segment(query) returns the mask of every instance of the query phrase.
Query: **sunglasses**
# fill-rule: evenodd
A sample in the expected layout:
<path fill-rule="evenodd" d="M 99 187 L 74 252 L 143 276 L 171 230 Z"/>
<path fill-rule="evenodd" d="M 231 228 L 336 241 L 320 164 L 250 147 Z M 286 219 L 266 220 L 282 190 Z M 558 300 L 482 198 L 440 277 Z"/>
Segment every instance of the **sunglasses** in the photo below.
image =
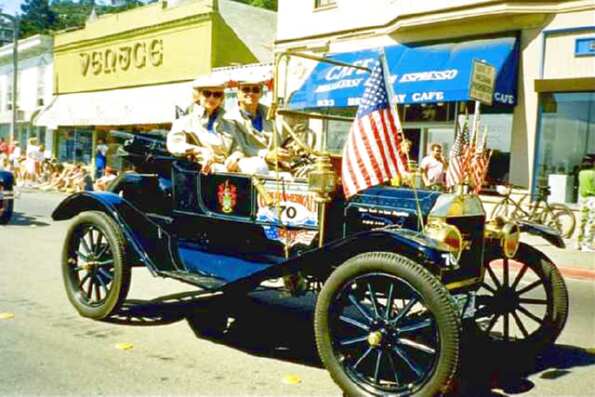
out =
<path fill-rule="evenodd" d="M 223 97 L 223 93 L 224 92 L 220 91 L 202 90 L 201 93 L 205 98 L 211 97 L 212 96 L 214 98 L 221 98 Z"/>
<path fill-rule="evenodd" d="M 261 88 L 257 86 L 252 86 L 254 87 L 241 87 L 241 91 L 245 94 L 253 93 L 254 94 L 258 94 L 261 92 Z"/>

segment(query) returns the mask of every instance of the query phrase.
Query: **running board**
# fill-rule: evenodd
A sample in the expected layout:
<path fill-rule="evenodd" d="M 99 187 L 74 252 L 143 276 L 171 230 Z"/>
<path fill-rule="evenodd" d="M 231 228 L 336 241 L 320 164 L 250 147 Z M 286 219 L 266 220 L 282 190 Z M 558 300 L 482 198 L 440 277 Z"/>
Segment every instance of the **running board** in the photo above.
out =
<path fill-rule="evenodd" d="M 204 276 L 194 273 L 183 271 L 159 271 L 157 275 L 168 278 L 171 278 L 194 285 L 199 287 L 208 291 L 215 291 L 220 290 L 227 284 L 225 281 L 219 280 L 213 277 L 208 276 Z"/>

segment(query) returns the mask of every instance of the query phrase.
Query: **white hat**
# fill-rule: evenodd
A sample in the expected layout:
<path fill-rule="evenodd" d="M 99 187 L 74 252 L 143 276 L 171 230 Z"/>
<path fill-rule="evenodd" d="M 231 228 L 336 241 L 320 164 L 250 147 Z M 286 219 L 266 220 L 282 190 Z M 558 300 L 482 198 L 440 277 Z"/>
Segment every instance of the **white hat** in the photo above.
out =
<path fill-rule="evenodd" d="M 208 75 L 204 75 L 200 76 L 192 82 L 192 87 L 195 88 L 220 87 L 223 88 L 226 82 L 222 76 L 218 74 L 210 74 Z"/>

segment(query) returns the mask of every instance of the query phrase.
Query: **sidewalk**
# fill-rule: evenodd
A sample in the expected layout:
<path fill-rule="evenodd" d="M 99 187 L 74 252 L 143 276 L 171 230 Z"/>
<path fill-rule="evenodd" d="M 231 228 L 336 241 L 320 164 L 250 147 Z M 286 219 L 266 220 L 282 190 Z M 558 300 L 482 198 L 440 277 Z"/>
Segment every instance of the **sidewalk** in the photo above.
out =
<path fill-rule="evenodd" d="M 533 235 L 523 234 L 522 241 L 531 245 L 535 248 L 541 251 L 551 259 L 557 266 L 565 277 L 582 279 L 595 281 L 595 252 L 586 252 L 575 249 L 576 240 L 565 240 L 567 247 L 564 249 L 557 248 L 541 238 Z"/>

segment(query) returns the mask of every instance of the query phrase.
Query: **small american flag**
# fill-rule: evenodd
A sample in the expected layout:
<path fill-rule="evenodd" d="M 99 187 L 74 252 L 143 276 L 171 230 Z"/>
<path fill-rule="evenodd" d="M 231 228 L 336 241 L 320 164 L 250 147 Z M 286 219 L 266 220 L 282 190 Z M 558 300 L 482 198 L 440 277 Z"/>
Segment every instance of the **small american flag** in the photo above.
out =
<path fill-rule="evenodd" d="M 484 135 L 482 145 L 478 145 L 471 159 L 471 177 L 473 184 L 475 193 L 479 193 L 481 189 L 486 176 L 492 151 L 486 149 L 487 143 L 487 129 Z"/>
<path fill-rule="evenodd" d="M 397 176 L 401 177 L 406 169 L 400 150 L 400 136 L 402 130 L 398 116 L 391 108 L 385 83 L 383 68 L 381 61 L 374 68 L 366 84 L 364 95 L 359 105 L 356 117 L 351 127 L 343 153 L 342 166 L 342 177 L 344 193 L 347 198 L 366 188 L 377 185 Z"/>
<path fill-rule="evenodd" d="M 456 129 L 455 133 L 456 133 L 454 144 L 449 153 L 449 165 L 446 177 L 446 182 L 448 187 L 452 187 L 463 182 L 467 172 L 467 166 L 469 162 L 469 134 L 467 120 L 466 120 L 464 125 L 462 131 Z"/>

